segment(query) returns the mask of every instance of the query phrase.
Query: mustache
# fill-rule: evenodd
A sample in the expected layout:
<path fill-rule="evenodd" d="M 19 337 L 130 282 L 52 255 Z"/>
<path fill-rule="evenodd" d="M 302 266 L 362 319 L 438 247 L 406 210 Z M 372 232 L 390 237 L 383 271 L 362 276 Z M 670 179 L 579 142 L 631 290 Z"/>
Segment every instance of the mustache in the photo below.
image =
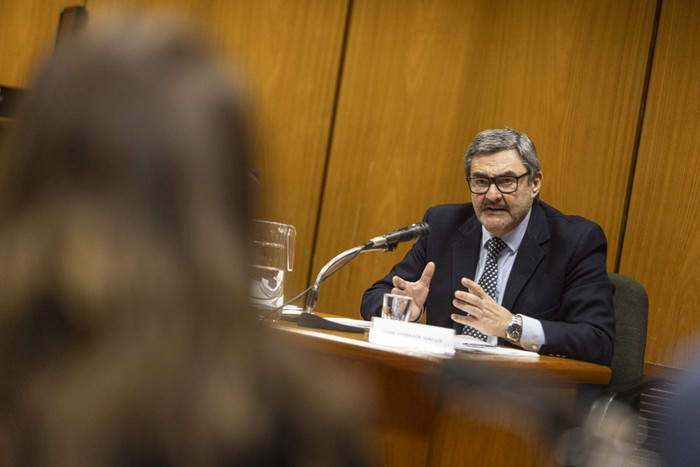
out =
<path fill-rule="evenodd" d="M 489 208 L 489 207 L 503 209 L 507 209 L 507 205 L 502 201 L 492 202 L 488 200 L 484 199 L 482 202 L 481 207 L 482 209 Z"/>

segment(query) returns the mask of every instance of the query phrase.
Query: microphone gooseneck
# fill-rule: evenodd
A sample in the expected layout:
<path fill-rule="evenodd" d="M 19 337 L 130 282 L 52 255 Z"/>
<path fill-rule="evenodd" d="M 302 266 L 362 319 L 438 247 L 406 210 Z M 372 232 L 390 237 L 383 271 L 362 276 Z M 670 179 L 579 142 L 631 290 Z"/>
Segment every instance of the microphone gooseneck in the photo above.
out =
<path fill-rule="evenodd" d="M 312 314 L 319 294 L 321 282 L 342 267 L 361 253 L 372 251 L 391 251 L 395 250 L 397 244 L 403 242 L 421 238 L 429 234 L 429 226 L 425 221 L 396 230 L 384 235 L 373 238 L 363 245 L 354 247 L 339 254 L 326 264 L 321 270 L 317 276 L 314 284 L 310 289 L 307 299 L 306 307 L 304 311 Z"/>

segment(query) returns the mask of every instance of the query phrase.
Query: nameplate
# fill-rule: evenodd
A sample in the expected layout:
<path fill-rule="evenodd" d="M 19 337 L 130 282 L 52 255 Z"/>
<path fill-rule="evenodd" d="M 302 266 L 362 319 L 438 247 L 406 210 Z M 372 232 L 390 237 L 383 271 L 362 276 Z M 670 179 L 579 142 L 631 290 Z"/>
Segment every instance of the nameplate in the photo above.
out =
<path fill-rule="evenodd" d="M 380 318 L 375 316 L 368 337 L 369 342 L 376 344 L 396 347 L 413 351 L 451 355 L 455 353 L 454 342 L 455 329 Z"/>

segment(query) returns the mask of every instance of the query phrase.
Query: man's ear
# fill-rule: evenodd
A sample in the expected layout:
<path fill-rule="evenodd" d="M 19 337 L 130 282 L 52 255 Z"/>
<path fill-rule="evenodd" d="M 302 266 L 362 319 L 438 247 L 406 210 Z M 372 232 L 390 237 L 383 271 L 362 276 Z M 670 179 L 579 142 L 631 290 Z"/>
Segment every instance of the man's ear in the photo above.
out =
<path fill-rule="evenodd" d="M 537 196 L 538 195 L 542 185 L 543 175 L 541 171 L 539 171 L 531 181 L 533 194 L 533 198 Z"/>

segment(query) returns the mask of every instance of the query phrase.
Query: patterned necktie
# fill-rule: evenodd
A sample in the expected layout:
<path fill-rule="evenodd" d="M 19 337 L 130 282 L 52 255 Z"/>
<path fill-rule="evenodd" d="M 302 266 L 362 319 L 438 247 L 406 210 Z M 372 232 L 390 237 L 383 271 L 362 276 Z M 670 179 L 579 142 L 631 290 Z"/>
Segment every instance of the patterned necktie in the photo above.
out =
<path fill-rule="evenodd" d="M 486 243 L 487 253 L 487 259 L 485 267 L 481 277 L 478 282 L 485 292 L 496 300 L 498 270 L 497 259 L 499 255 L 507 245 L 499 237 L 493 237 Z M 485 341 L 487 340 L 487 336 L 470 326 L 464 326 L 463 334 Z"/>

